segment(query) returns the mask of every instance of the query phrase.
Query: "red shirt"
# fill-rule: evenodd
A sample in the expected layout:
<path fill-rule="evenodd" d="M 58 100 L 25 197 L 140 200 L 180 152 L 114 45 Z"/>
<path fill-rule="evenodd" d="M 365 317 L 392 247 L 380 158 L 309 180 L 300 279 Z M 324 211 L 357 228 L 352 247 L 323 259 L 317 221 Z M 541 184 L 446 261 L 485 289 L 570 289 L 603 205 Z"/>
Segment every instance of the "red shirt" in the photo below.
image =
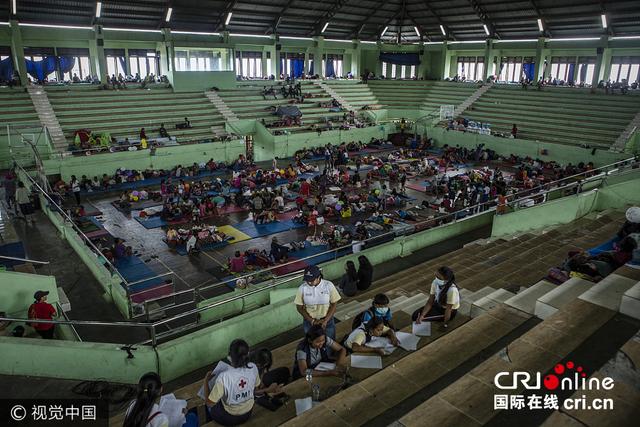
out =
<path fill-rule="evenodd" d="M 29 311 L 29 317 L 33 319 L 46 320 L 53 320 L 53 316 L 56 312 L 55 308 L 51 304 L 44 302 L 36 302 L 30 306 Z M 54 327 L 54 324 L 38 323 L 33 324 L 34 329 L 39 330 L 48 330 Z"/>

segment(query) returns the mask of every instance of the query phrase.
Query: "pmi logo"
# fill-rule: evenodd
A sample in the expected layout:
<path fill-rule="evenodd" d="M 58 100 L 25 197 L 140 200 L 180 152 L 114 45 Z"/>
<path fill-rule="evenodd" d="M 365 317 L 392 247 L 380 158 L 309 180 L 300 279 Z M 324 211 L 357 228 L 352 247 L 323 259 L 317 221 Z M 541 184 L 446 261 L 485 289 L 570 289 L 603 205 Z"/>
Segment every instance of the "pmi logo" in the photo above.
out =
<path fill-rule="evenodd" d="M 537 372 L 533 375 L 528 372 L 523 371 L 507 372 L 499 372 L 494 378 L 494 385 L 501 390 L 514 390 L 519 388 L 523 388 L 527 390 L 541 390 L 554 391 L 558 389 L 563 390 L 611 390 L 614 386 L 614 379 L 607 377 L 600 379 L 595 377 L 587 378 L 587 375 L 582 366 L 577 366 L 573 361 L 569 361 L 564 364 L 560 363 L 555 366 L 552 373 L 548 374 L 543 377 L 541 373 Z"/>

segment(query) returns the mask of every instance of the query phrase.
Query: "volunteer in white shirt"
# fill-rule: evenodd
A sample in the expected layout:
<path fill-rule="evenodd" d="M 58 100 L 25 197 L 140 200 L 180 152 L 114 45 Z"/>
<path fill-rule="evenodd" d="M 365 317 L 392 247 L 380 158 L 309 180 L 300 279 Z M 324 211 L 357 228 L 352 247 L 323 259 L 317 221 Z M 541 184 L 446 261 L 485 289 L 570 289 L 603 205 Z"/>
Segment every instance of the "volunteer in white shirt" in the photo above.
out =
<path fill-rule="evenodd" d="M 206 403 L 209 410 L 208 412 L 212 420 L 221 425 L 232 426 L 243 424 L 249 420 L 254 404 L 254 393 L 258 390 L 261 383 L 259 372 L 255 364 L 249 362 L 249 345 L 243 339 L 236 339 L 230 344 L 228 357 L 230 364 L 229 368 L 217 374 L 213 388 L 209 389 L 209 382 L 213 376 L 213 372 L 208 372 L 204 380 L 204 395 L 207 396 Z M 269 388 L 260 390 L 269 393 L 277 393 L 280 389 L 281 385 L 273 383 Z"/>
<path fill-rule="evenodd" d="M 313 324 L 321 325 L 328 337 L 335 340 L 335 325 L 333 316 L 336 309 L 336 304 L 341 298 L 336 288 L 332 282 L 323 279 L 320 269 L 317 266 L 313 265 L 306 268 L 304 272 L 304 282 L 299 288 L 295 298 L 294 302 L 298 311 L 303 317 L 303 326 L 305 335 Z"/>
<path fill-rule="evenodd" d="M 448 328 L 448 322 L 454 318 L 460 306 L 460 296 L 459 291 L 455 283 L 455 276 L 453 272 L 450 268 L 443 266 L 436 271 L 436 276 L 431 285 L 429 298 L 424 308 L 416 310 L 412 315 L 412 319 L 417 323 L 424 321 L 442 321 L 444 328 Z"/>
<path fill-rule="evenodd" d="M 169 420 L 167 416 L 160 411 L 158 406 L 155 402 L 162 393 L 162 384 L 158 373 L 150 372 L 141 377 L 138 383 L 136 401 L 132 402 L 126 412 L 125 419 L 123 423 L 123 427 L 169 427 Z"/>
<path fill-rule="evenodd" d="M 367 353 L 377 353 L 383 357 L 385 354 L 384 349 L 369 347 L 366 344 L 370 342 L 372 337 L 385 337 L 389 339 L 390 344 L 396 346 L 400 345 L 393 330 L 384 325 L 384 321 L 382 317 L 373 317 L 366 323 L 364 323 L 349 334 L 344 343 L 345 347 L 354 352 Z"/>

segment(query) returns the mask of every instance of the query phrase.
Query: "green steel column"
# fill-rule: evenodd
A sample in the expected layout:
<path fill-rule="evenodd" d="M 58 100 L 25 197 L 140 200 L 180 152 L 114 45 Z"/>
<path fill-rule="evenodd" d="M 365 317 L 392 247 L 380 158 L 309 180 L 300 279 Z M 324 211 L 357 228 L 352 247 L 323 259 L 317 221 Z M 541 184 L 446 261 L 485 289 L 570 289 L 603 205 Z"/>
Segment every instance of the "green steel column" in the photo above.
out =
<path fill-rule="evenodd" d="M 161 73 L 167 76 L 167 77 L 173 85 L 173 74 L 175 70 L 175 52 L 173 39 L 170 28 L 163 28 L 162 30 L 163 40 L 160 51 L 161 53 Z"/>
<path fill-rule="evenodd" d="M 493 53 L 493 39 L 487 39 L 485 44 L 484 59 L 484 67 L 482 76 L 480 76 L 483 82 L 486 82 L 490 72 L 491 72 L 491 68 L 492 62 L 491 64 Z"/>
<path fill-rule="evenodd" d="M 24 48 L 18 21 L 12 20 L 10 21 L 11 35 L 11 47 L 12 57 L 15 69 L 19 76 L 21 85 L 26 86 L 28 83 L 24 53 Z"/>
<path fill-rule="evenodd" d="M 322 67 L 322 63 L 324 52 L 324 36 L 313 36 L 314 44 L 314 73 L 319 74 L 322 78 L 326 75 L 324 67 Z"/>
<path fill-rule="evenodd" d="M 376 60 L 376 67 L 373 71 L 377 77 L 381 76 L 382 74 L 382 63 L 379 59 L 382 48 L 382 42 L 378 41 L 376 47 L 377 45 Z M 390 73 L 389 69 L 388 71 L 387 69 L 387 73 Z"/>
<path fill-rule="evenodd" d="M 440 64 L 438 75 L 439 75 L 439 79 L 443 79 L 447 77 L 451 77 L 450 74 L 450 60 L 451 52 L 449 51 L 447 41 L 444 41 L 442 45 L 442 60 Z"/>
<path fill-rule="evenodd" d="M 266 49 L 263 49 L 261 55 L 262 60 L 261 61 L 262 75 L 263 77 L 267 76 L 267 56 Z"/>
<path fill-rule="evenodd" d="M 421 53 L 420 63 L 416 71 L 416 77 L 419 78 L 425 78 L 427 73 L 428 66 L 427 55 L 423 41 L 421 41 L 418 46 L 418 52 Z"/>
<path fill-rule="evenodd" d="M 91 60 L 95 61 L 96 73 L 99 80 L 103 81 L 107 75 L 107 69 L 106 58 L 104 48 L 104 38 L 101 25 L 94 25 L 93 30 L 93 39 L 95 39 L 95 57 Z"/>
<path fill-rule="evenodd" d="M 540 37 L 537 42 L 536 51 L 534 71 L 534 80 L 537 82 L 542 76 L 544 69 L 543 62 L 544 64 L 544 57 L 545 39 L 544 37 Z"/>
<path fill-rule="evenodd" d="M 597 52 L 596 61 L 592 82 L 592 88 L 596 88 L 599 81 L 604 79 L 605 71 L 605 64 L 604 66 L 605 58 L 605 49 L 606 41 L 603 44 L 603 39 L 606 40 L 606 36 L 604 36 L 598 44 L 597 48 Z"/>
<path fill-rule="evenodd" d="M 609 36 L 604 36 L 601 40 L 602 46 L 604 50 L 603 52 L 602 65 L 601 67 L 602 71 L 602 79 L 608 79 L 610 75 L 612 59 L 612 50 L 609 46 Z"/>
<path fill-rule="evenodd" d="M 353 40 L 353 48 L 351 58 L 351 72 L 355 79 L 359 77 L 361 73 L 361 69 L 360 65 L 361 61 L 361 48 L 360 41 L 356 39 Z"/>

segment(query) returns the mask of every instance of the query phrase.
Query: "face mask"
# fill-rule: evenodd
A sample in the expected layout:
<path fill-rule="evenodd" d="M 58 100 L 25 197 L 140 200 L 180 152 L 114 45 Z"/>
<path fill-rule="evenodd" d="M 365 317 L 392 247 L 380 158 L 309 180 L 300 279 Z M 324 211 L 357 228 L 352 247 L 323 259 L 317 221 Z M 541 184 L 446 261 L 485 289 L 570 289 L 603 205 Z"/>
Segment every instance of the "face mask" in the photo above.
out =
<path fill-rule="evenodd" d="M 445 281 L 436 277 L 433 282 L 435 285 L 439 287 L 444 285 L 445 283 Z"/>
<path fill-rule="evenodd" d="M 389 309 L 388 307 L 383 307 L 381 308 L 377 308 L 375 309 L 375 313 L 380 316 L 385 316 Z"/>

